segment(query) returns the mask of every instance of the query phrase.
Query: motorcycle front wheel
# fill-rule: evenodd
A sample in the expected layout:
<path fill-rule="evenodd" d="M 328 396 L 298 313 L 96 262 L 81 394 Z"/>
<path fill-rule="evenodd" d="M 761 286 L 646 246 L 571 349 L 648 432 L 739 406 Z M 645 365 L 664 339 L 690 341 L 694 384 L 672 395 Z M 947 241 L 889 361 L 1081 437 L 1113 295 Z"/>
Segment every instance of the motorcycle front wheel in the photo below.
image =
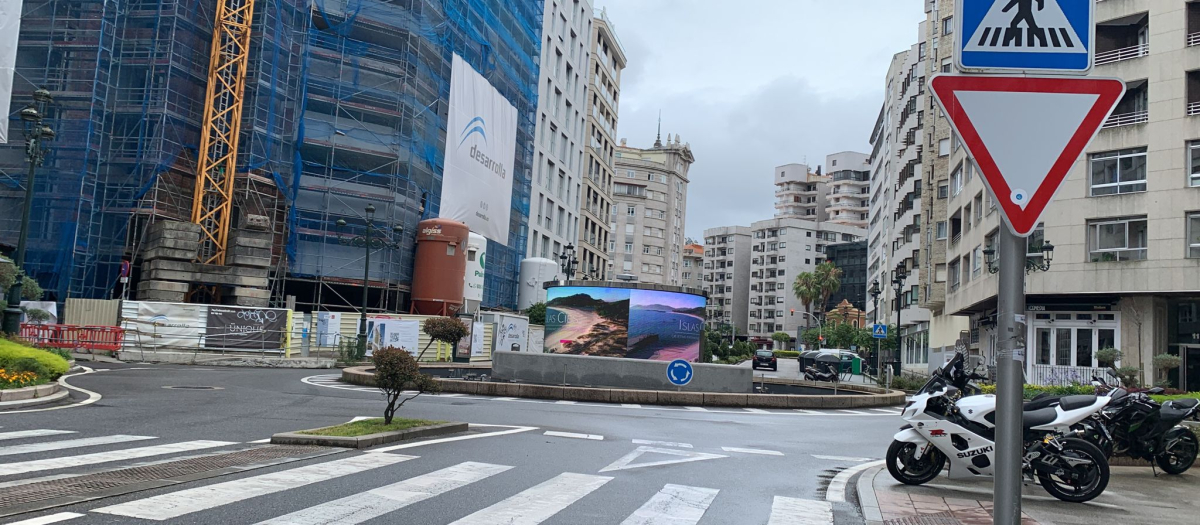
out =
<path fill-rule="evenodd" d="M 1161 453 L 1155 457 L 1156 463 L 1164 472 L 1174 475 L 1180 474 L 1188 470 L 1195 462 L 1200 445 L 1194 433 L 1186 429 Z"/>
<path fill-rule="evenodd" d="M 1098 497 L 1105 489 L 1109 480 L 1109 464 L 1103 452 L 1090 442 L 1076 438 L 1063 439 L 1063 450 L 1061 455 L 1068 458 L 1087 460 L 1089 462 L 1069 467 L 1078 479 L 1063 478 L 1050 473 L 1038 471 L 1037 476 L 1042 488 L 1056 498 L 1068 502 L 1086 502 Z"/>
<path fill-rule="evenodd" d="M 889 447 L 886 458 L 888 470 L 895 480 L 908 485 L 921 485 L 934 479 L 941 471 L 945 465 L 946 457 L 937 448 L 930 445 L 924 455 L 919 459 L 913 458 L 920 445 L 896 440 Z"/>

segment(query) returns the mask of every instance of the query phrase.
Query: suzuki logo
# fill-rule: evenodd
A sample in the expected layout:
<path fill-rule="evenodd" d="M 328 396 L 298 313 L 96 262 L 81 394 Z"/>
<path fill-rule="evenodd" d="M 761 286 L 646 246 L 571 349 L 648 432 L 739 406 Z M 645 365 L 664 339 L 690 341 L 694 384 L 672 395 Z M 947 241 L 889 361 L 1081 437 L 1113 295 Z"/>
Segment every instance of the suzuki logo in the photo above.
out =
<path fill-rule="evenodd" d="M 932 429 L 934 430 L 930 430 L 930 436 L 933 437 L 945 437 L 946 435 L 945 431 L 941 429 Z"/>
<path fill-rule="evenodd" d="M 988 453 L 992 451 L 994 447 L 989 445 L 975 450 L 971 450 L 963 452 L 958 453 L 957 456 L 958 458 L 963 459 Z"/>

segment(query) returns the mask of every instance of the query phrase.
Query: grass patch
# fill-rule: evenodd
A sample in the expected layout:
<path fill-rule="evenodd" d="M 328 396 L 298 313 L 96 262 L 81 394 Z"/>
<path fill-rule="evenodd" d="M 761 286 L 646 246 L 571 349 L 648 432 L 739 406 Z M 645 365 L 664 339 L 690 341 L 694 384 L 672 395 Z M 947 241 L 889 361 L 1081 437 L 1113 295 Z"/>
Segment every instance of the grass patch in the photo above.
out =
<path fill-rule="evenodd" d="M 1189 392 L 1189 393 L 1173 395 L 1151 395 L 1150 397 L 1155 401 L 1161 403 L 1171 400 L 1191 398 L 1200 398 L 1200 392 Z"/>
<path fill-rule="evenodd" d="M 376 418 L 352 422 L 325 428 L 299 432 L 300 434 L 311 435 L 347 437 L 355 437 L 384 432 L 403 430 L 416 427 L 433 425 L 445 423 L 445 421 L 436 421 L 416 419 L 397 418 L 393 418 L 392 425 L 384 425 L 383 418 Z"/>

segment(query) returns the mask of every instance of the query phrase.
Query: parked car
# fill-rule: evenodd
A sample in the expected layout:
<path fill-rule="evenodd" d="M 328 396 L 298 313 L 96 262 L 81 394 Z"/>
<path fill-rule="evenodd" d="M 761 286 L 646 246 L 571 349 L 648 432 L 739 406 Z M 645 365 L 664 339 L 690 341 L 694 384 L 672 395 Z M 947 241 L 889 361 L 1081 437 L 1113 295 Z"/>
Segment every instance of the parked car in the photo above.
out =
<path fill-rule="evenodd" d="M 770 369 L 773 371 L 778 371 L 777 359 L 772 351 L 768 350 L 757 350 L 752 362 L 752 368 L 757 369 L 761 367 Z"/>

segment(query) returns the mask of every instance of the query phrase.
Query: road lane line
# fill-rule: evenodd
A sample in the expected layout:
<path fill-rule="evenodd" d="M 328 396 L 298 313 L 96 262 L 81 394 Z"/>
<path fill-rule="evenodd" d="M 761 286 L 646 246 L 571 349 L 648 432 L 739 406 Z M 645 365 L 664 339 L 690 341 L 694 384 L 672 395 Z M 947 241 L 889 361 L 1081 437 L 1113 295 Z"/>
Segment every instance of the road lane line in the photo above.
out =
<path fill-rule="evenodd" d="M 733 452 L 764 455 L 779 456 L 785 456 L 782 452 L 770 450 L 745 448 L 727 447 L 722 447 L 722 450 L 728 452 Z"/>
<path fill-rule="evenodd" d="M 872 415 L 868 413 L 860 411 L 844 409 L 842 409 L 838 411 L 845 413 L 855 415 Z"/>
<path fill-rule="evenodd" d="M 779 496 L 775 496 L 773 501 L 768 525 L 826 525 L 834 523 L 832 508 L 831 502 Z"/>
<path fill-rule="evenodd" d="M 827 502 L 845 502 L 845 492 L 850 479 L 856 474 L 866 469 L 886 464 L 884 460 L 879 460 L 856 465 L 848 468 L 840 472 L 836 475 L 828 486 L 825 498 Z"/>
<path fill-rule="evenodd" d="M 877 411 L 891 415 L 898 415 L 902 413 L 902 410 L 893 408 L 892 409 L 882 408 L 872 408 L 871 410 Z"/>
<path fill-rule="evenodd" d="M 292 489 L 413 459 L 417 456 L 393 455 L 363 455 L 254 476 L 205 486 L 168 493 L 97 509 L 93 512 L 152 520 L 166 520 L 256 497 Z"/>
<path fill-rule="evenodd" d="M 67 434 L 73 434 L 77 432 L 73 431 L 57 430 L 47 429 L 35 429 L 31 430 L 6 432 L 0 433 L 0 440 L 21 439 L 25 438 Z"/>
<path fill-rule="evenodd" d="M 742 410 L 744 410 L 751 413 L 766 414 L 771 413 L 766 410 L 754 408 L 745 408 Z"/>
<path fill-rule="evenodd" d="M 247 442 L 250 444 L 266 444 L 271 442 L 271 438 L 265 438 L 263 439 L 251 441 Z"/>
<path fill-rule="evenodd" d="M 817 411 L 808 409 L 794 409 L 796 412 L 807 415 L 821 415 L 821 413 Z"/>
<path fill-rule="evenodd" d="M 93 446 L 156 439 L 152 436 L 112 435 L 94 437 L 36 443 L 5 447 L 0 447 L 0 456 L 15 455 Z"/>
<path fill-rule="evenodd" d="M 514 401 L 518 400 L 518 398 L 512 397 L 493 397 L 495 398 L 490 398 L 491 400 L 496 401 Z"/>
<path fill-rule="evenodd" d="M 693 525 L 700 520 L 719 492 L 718 489 L 668 484 L 620 524 L 622 525 Z"/>
<path fill-rule="evenodd" d="M 593 440 L 602 440 L 605 438 L 601 435 L 597 435 L 577 433 L 553 431 L 545 431 L 543 435 L 557 437 L 571 438 Z"/>
<path fill-rule="evenodd" d="M 693 411 L 702 411 L 706 412 L 709 411 L 708 409 L 701 407 L 690 406 L 686 406 L 682 408 L 685 408 L 686 410 Z"/>
<path fill-rule="evenodd" d="M 575 401 L 565 400 L 558 400 L 560 401 L 555 401 L 555 404 L 568 405 L 574 405 L 578 402 Z"/>
<path fill-rule="evenodd" d="M 227 446 L 238 444 L 233 442 L 199 440 L 112 451 L 81 455 L 60 457 L 13 463 L 0 464 L 0 475 L 10 475 L 98 464 L 131 459 L 135 459 L 191 451 Z"/>
<path fill-rule="evenodd" d="M 851 457 L 839 456 L 817 455 L 813 454 L 812 457 L 817 459 L 833 461 L 863 462 L 875 460 L 871 458 Z"/>
<path fill-rule="evenodd" d="M 537 429 L 539 427 L 517 427 L 502 431 L 450 437 L 427 440 L 366 450 L 369 453 L 381 453 L 427 445 L 473 439 L 498 436 L 525 432 Z M 493 426 L 491 425 L 470 425 L 473 426 Z"/>
<path fill-rule="evenodd" d="M 466 462 L 364 492 L 314 506 L 261 522 L 257 525 L 322 525 L 334 523 L 341 525 L 354 525 L 389 513 L 484 479 L 513 468 L 509 466 L 472 462 Z M 398 516 L 398 521 L 406 521 Z"/>
<path fill-rule="evenodd" d="M 633 408 L 638 409 L 643 408 L 642 405 L 638 404 L 621 404 L 620 406 L 624 408 Z"/>
<path fill-rule="evenodd" d="M 538 525 L 613 479 L 612 477 L 569 473 L 563 473 L 558 476 L 454 522 L 450 525 Z"/>
<path fill-rule="evenodd" d="M 631 440 L 634 444 L 645 445 L 666 446 L 684 448 L 693 448 L 693 445 L 688 443 L 659 441 L 636 439 Z"/>
<path fill-rule="evenodd" d="M 72 512 L 62 512 L 60 513 L 37 517 L 9 524 L 12 525 L 47 525 L 81 517 L 85 515 Z"/>

